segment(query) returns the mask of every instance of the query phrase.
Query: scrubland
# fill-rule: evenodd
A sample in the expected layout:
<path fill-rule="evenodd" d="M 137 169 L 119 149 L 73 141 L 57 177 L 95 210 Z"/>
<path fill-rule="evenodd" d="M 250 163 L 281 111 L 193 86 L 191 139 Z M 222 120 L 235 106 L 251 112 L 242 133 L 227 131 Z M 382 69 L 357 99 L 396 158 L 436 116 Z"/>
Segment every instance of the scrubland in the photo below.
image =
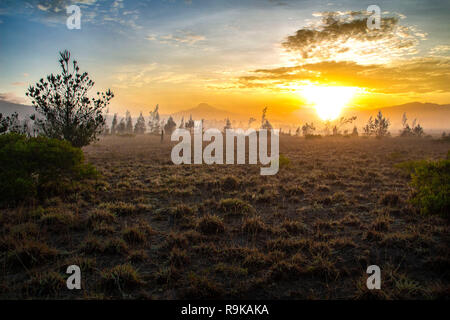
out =
<path fill-rule="evenodd" d="M 281 167 L 275 176 L 260 176 L 260 165 L 174 165 L 170 160 L 171 142 L 161 143 L 159 137 L 146 135 L 133 137 L 105 137 L 83 149 L 86 157 L 102 175 L 77 186 L 74 192 L 1 210 L 0 257 L 0 297 L 8 299 L 38 298 L 77 299 L 141 298 L 146 299 L 375 299 L 425 299 L 448 298 L 450 291 L 450 237 L 448 220 L 437 215 L 423 215 L 409 201 L 412 193 L 409 174 L 396 167 L 397 163 L 413 160 L 446 158 L 450 143 L 428 139 L 389 138 L 381 139 L 330 137 L 316 139 L 282 136 L 280 141 Z M 66 267 L 73 264 L 80 266 L 82 273 L 82 290 L 68 290 L 66 286 Z M 378 265 L 381 269 L 381 290 L 367 290 L 367 265 Z"/>

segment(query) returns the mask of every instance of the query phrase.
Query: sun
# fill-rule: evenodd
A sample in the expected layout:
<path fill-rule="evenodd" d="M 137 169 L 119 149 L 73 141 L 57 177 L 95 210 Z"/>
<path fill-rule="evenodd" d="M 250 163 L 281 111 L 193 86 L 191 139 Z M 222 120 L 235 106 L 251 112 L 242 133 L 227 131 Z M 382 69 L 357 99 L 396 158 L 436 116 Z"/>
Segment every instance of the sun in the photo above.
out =
<path fill-rule="evenodd" d="M 342 110 L 354 95 L 357 89 L 358 88 L 353 87 L 331 86 L 321 86 L 310 85 L 301 87 L 301 95 L 307 99 L 309 103 L 313 104 L 319 117 L 323 120 L 333 120 L 339 117 Z"/>

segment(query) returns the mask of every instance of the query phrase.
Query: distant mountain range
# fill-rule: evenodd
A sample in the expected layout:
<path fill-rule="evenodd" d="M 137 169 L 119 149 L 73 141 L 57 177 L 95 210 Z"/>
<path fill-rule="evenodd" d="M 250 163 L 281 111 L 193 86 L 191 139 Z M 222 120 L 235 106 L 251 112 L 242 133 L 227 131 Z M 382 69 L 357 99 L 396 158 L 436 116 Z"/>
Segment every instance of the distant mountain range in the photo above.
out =
<path fill-rule="evenodd" d="M 343 113 L 344 116 L 349 116 L 356 115 L 358 122 L 366 122 L 370 116 L 375 117 L 379 109 L 384 116 L 390 119 L 391 125 L 394 128 L 402 128 L 402 117 L 405 112 L 410 125 L 415 118 L 424 128 L 443 129 L 450 129 L 450 104 L 442 105 L 430 103 L 411 102 L 405 104 L 392 106 L 369 110 L 361 109 L 347 108 Z"/>
<path fill-rule="evenodd" d="M 392 128 L 401 128 L 403 113 L 406 113 L 410 125 L 415 118 L 424 128 L 443 129 L 450 129 L 450 104 L 442 105 L 430 103 L 411 102 L 405 104 L 386 107 L 378 109 L 366 109 L 348 108 L 344 109 L 342 116 L 348 117 L 353 116 L 357 117 L 355 124 L 361 126 L 366 123 L 370 116 L 375 117 L 379 109 L 384 116 L 390 119 Z M 235 120 L 248 120 L 250 116 L 234 113 L 216 108 L 205 103 L 201 103 L 196 107 L 172 114 L 175 120 L 181 119 L 182 116 L 186 121 L 191 115 L 195 119 L 222 120 L 228 118 Z M 317 123 L 319 120 L 314 109 L 304 107 L 297 110 L 287 117 L 289 120 L 272 119 L 274 123 L 298 124 L 312 121 Z M 259 120 L 261 115 L 256 113 L 253 117 Z M 271 119 L 269 114 L 269 121 Z"/>
<path fill-rule="evenodd" d="M 175 113 L 170 115 L 175 119 L 178 119 L 184 117 L 185 120 L 189 119 L 190 115 L 194 119 L 222 120 L 228 118 L 232 119 L 243 118 L 242 115 L 227 111 L 216 108 L 206 103 L 201 103 L 195 107 Z"/>
<path fill-rule="evenodd" d="M 412 102 L 405 104 L 367 110 L 368 109 L 345 108 L 342 115 L 348 117 L 353 116 L 357 116 L 356 125 L 361 126 L 366 122 L 370 116 L 375 116 L 380 109 L 384 116 L 390 119 L 392 128 L 401 128 L 402 115 L 406 112 L 410 124 L 415 118 L 425 129 L 450 130 L 450 104 L 442 105 L 430 103 Z M 248 121 L 249 116 L 228 111 L 216 108 L 206 103 L 201 103 L 195 107 L 182 111 L 171 114 L 171 115 L 177 123 L 183 116 L 186 121 L 192 115 L 193 119 L 200 119 L 222 121 L 229 117 L 231 120 Z M 312 121 L 316 123 L 319 121 L 314 109 L 298 107 L 300 108 L 288 116 L 288 120 L 271 119 L 269 113 L 269 120 L 282 126 L 284 124 L 294 126 Z M 7 115 L 18 112 L 20 118 L 27 117 L 35 112 L 32 106 L 23 105 L 0 100 L 0 113 Z M 168 118 L 170 114 L 160 114 L 163 119 Z M 260 119 L 261 114 L 254 114 L 253 118 Z M 113 119 L 110 113 L 108 120 Z"/>
<path fill-rule="evenodd" d="M 0 100 L 0 113 L 1 113 L 5 116 L 13 114 L 14 112 L 18 112 L 19 118 L 28 118 L 31 114 L 35 113 L 35 109 L 31 106 L 14 103 L 3 100 Z"/>

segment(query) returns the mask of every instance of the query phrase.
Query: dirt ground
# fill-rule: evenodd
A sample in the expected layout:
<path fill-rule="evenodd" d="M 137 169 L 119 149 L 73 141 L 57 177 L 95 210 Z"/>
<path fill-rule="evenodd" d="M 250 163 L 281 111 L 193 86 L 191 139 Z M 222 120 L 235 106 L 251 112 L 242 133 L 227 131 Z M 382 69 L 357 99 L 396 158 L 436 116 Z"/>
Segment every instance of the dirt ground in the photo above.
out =
<path fill-rule="evenodd" d="M 448 222 L 436 216 L 421 216 L 408 202 L 411 192 L 408 174 L 393 166 L 397 163 L 409 160 L 446 158 L 450 143 L 427 139 L 388 138 L 384 139 L 331 137 L 310 139 L 281 136 L 280 151 L 284 159 L 277 175 L 260 176 L 260 165 L 174 165 L 170 160 L 171 142 L 161 143 L 159 137 L 146 135 L 133 137 L 106 137 L 84 149 L 86 157 L 102 173 L 102 177 L 78 187 L 76 192 L 39 203 L 1 211 L 0 297 L 9 299 L 24 298 L 100 299 L 107 298 L 182 299 L 186 298 L 289 299 L 425 299 L 448 298 L 450 294 L 450 236 Z M 73 264 L 80 266 L 82 271 L 82 289 L 69 291 L 66 287 L 66 267 Z M 381 268 L 381 290 L 368 290 L 366 286 L 366 267 L 374 264 Z"/>

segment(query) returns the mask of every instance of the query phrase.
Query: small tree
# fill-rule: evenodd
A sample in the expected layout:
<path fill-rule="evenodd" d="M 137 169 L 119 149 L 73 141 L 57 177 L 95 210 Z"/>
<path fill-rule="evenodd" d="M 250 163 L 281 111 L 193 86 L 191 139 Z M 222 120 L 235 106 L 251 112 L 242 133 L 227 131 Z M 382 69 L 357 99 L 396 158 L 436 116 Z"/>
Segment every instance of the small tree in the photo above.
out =
<path fill-rule="evenodd" d="M 192 115 L 190 115 L 190 117 L 189 121 L 185 123 L 185 128 L 187 129 L 191 129 L 191 128 L 193 129 L 195 124 L 193 118 L 192 120 Z"/>
<path fill-rule="evenodd" d="M 158 104 L 154 107 L 156 108 L 152 111 L 150 111 L 150 117 L 148 125 L 149 125 L 149 129 L 150 133 L 154 133 L 159 134 L 160 132 L 161 125 L 160 122 L 159 110 L 159 106 Z"/>
<path fill-rule="evenodd" d="M 70 63 L 70 52 L 66 50 L 60 53 L 60 58 L 59 62 L 62 70 L 62 74 L 47 76 L 46 80 L 42 79 L 34 86 L 30 86 L 26 94 L 32 99 L 32 103 L 38 113 L 43 115 L 43 119 L 36 118 L 35 123 L 43 134 L 49 137 L 66 140 L 70 142 L 73 146 L 80 147 L 87 145 L 92 141 L 95 140 L 97 135 L 101 133 L 106 120 L 102 110 L 107 106 L 114 95 L 109 89 L 104 93 L 97 92 L 97 98 L 89 98 L 87 95 L 89 90 L 93 88 L 94 83 L 89 77 L 87 72 L 79 73 L 78 63 L 74 60 Z"/>
<path fill-rule="evenodd" d="M 359 134 L 358 135 L 358 130 L 356 126 L 354 126 L 352 132 L 352 134 L 350 135 L 354 136 L 358 136 Z"/>
<path fill-rule="evenodd" d="M 164 126 L 164 131 L 167 135 L 171 135 L 172 133 L 176 128 L 176 124 L 171 116 L 170 116 L 167 121 L 167 122 Z"/>
<path fill-rule="evenodd" d="M 112 121 L 111 130 L 111 134 L 113 135 L 117 133 L 117 126 L 118 124 L 117 113 L 115 113 Z"/>
<path fill-rule="evenodd" d="M 226 122 L 226 123 L 224 127 L 224 132 L 228 129 L 232 129 L 232 125 L 229 119 L 227 117 Z"/>
<path fill-rule="evenodd" d="M 261 127 L 261 129 L 265 129 L 270 130 L 273 128 L 271 124 L 266 117 L 266 113 L 268 108 L 266 107 L 265 106 L 262 112 Z"/>
<path fill-rule="evenodd" d="M 373 128 L 374 124 L 373 121 L 372 116 L 370 116 L 368 122 L 366 124 L 363 128 L 364 134 L 365 136 L 369 136 L 373 134 Z"/>
<path fill-rule="evenodd" d="M 409 137 L 413 136 L 422 137 L 424 134 L 423 128 L 417 123 L 416 125 L 416 119 L 414 119 L 414 120 L 411 127 L 409 125 L 407 121 L 406 113 L 404 113 L 402 117 L 402 122 L 403 128 L 400 132 L 400 136 L 403 137 Z"/>
<path fill-rule="evenodd" d="M 139 134 L 144 134 L 146 131 L 146 127 L 145 120 L 141 111 L 140 115 L 137 120 L 134 129 L 134 133 Z"/>
<path fill-rule="evenodd" d="M 128 110 L 126 113 L 126 130 L 125 128 L 126 133 L 130 134 L 133 133 L 133 124 L 131 114 Z"/>
<path fill-rule="evenodd" d="M 383 137 L 389 135 L 388 128 L 390 125 L 390 121 L 382 115 L 381 111 L 379 111 L 374 121 L 374 130 L 376 137 Z"/>
<path fill-rule="evenodd" d="M 120 134 L 124 134 L 126 131 L 126 125 L 125 120 L 123 117 L 120 121 L 118 126 L 117 127 L 117 133 Z"/>
<path fill-rule="evenodd" d="M 390 125 L 390 121 L 382 115 L 381 111 L 379 111 L 375 119 L 373 121 L 371 116 L 366 125 L 363 129 L 364 130 L 364 134 L 368 136 L 374 135 L 379 138 L 389 135 L 388 128 Z"/>
<path fill-rule="evenodd" d="M 252 123 L 256 121 L 256 119 L 252 117 L 250 117 L 248 123 L 248 128 L 250 128 Z"/>
<path fill-rule="evenodd" d="M 14 112 L 11 116 L 8 116 L 4 117 L 0 112 L 0 134 L 9 132 L 12 133 L 24 134 L 28 136 L 31 136 L 31 128 L 27 120 L 25 120 L 21 121 L 18 116 L 18 112 Z"/>
<path fill-rule="evenodd" d="M 313 134 L 313 132 L 317 129 L 314 126 L 313 122 L 309 123 L 311 124 L 306 123 L 306 124 L 302 126 L 301 131 L 302 129 L 303 136 L 307 136 Z"/>
<path fill-rule="evenodd" d="M 103 127 L 102 134 L 105 135 L 109 135 L 110 133 L 110 129 L 108 125 L 107 120 L 109 115 L 109 111 L 108 108 L 105 114 L 105 123 Z"/>
<path fill-rule="evenodd" d="M 180 129 L 184 129 L 185 124 L 184 123 L 184 117 L 182 117 L 179 127 Z"/>
<path fill-rule="evenodd" d="M 420 124 L 417 124 L 417 125 L 413 127 L 413 134 L 418 137 L 422 137 L 424 135 L 424 131 Z"/>

